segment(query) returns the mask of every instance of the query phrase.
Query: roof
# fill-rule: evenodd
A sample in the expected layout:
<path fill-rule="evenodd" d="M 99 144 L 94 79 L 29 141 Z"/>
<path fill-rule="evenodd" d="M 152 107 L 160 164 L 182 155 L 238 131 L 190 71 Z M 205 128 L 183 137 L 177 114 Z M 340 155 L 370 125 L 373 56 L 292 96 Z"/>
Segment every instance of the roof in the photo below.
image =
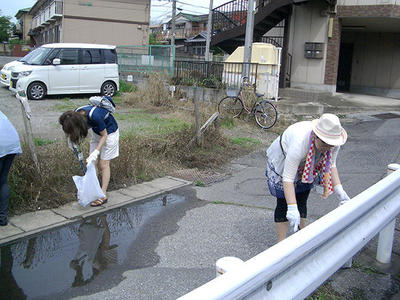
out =
<path fill-rule="evenodd" d="M 203 31 L 198 34 L 194 36 L 187 39 L 186 40 L 185 42 L 189 43 L 196 42 L 205 42 L 207 37 L 207 32 L 205 31 Z"/>
<path fill-rule="evenodd" d="M 80 43 L 51 43 L 53 44 L 48 44 L 42 45 L 42 47 L 51 48 L 97 48 L 110 49 L 114 49 L 117 47 L 113 45 L 96 44 Z"/>
<path fill-rule="evenodd" d="M 181 15 L 190 21 L 195 22 L 199 22 L 203 20 L 208 18 L 208 14 L 206 15 L 197 15 L 184 13 L 180 13 L 177 15 Z"/>
<path fill-rule="evenodd" d="M 21 17 L 23 17 L 21 16 L 25 13 L 28 13 L 29 12 L 31 8 L 29 7 L 30 8 L 26 8 L 18 10 L 18 11 L 15 15 L 15 16 L 17 19 Z"/>
<path fill-rule="evenodd" d="M 204 21 L 208 19 L 208 14 L 201 15 L 197 15 L 185 13 L 179 12 L 175 17 L 176 20 L 179 16 L 183 17 L 189 21 L 194 22 L 199 22 Z M 171 22 L 172 18 L 168 21 L 168 23 Z"/>

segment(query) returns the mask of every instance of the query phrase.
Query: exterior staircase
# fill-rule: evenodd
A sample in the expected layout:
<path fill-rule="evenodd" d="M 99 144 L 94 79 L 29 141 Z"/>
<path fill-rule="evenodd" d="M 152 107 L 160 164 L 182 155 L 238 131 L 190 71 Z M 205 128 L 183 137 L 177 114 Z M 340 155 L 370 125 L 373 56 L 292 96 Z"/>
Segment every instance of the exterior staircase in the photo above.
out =
<path fill-rule="evenodd" d="M 243 46 L 245 39 L 247 16 L 248 0 L 233 0 L 213 9 L 212 16 L 212 34 L 211 45 L 219 47 L 228 53 L 232 53 L 238 46 Z M 288 18 L 292 14 L 292 5 L 300 4 L 309 0 L 258 0 L 256 6 L 254 18 L 254 22 L 253 41 L 262 41 L 262 36 L 284 19 Z M 282 47 L 285 45 L 279 45 Z"/>

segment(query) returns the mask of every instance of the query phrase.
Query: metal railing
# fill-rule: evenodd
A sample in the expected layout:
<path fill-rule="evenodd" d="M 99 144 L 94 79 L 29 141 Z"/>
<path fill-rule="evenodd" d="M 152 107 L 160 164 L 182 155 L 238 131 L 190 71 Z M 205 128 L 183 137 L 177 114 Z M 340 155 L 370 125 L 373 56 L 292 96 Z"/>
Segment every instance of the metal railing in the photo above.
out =
<path fill-rule="evenodd" d="M 245 24 L 247 20 L 248 0 L 233 0 L 217 7 L 212 10 L 212 32 L 213 34 L 231 29 L 241 25 Z M 255 10 L 256 14 L 259 8 L 264 7 L 271 3 L 273 0 L 258 0 Z"/>
<path fill-rule="evenodd" d="M 309 295 L 367 244 L 372 239 L 379 233 L 377 260 L 382 263 L 390 263 L 396 216 L 400 213 L 400 165 L 388 165 L 388 169 L 397 170 L 341 206 L 286 239 L 247 261 L 240 264 L 231 270 L 180 298 L 178 300 L 199 299 L 303 299 Z"/>
<path fill-rule="evenodd" d="M 227 86 L 235 86 L 240 87 L 243 69 L 243 67 L 248 66 L 250 71 L 249 82 L 255 85 L 257 81 L 258 63 L 236 63 L 218 62 L 196 61 L 183 60 L 179 61 L 175 61 L 175 71 L 173 80 L 175 84 L 203 86 L 213 88 L 221 88 Z"/>
<path fill-rule="evenodd" d="M 50 21 L 54 21 L 56 17 L 61 17 L 62 15 L 63 6 L 63 2 L 59 0 L 55 0 L 48 5 L 48 6 L 37 12 L 37 14 L 32 18 L 31 25 L 31 29 L 35 29 L 36 28 L 50 23 Z"/>

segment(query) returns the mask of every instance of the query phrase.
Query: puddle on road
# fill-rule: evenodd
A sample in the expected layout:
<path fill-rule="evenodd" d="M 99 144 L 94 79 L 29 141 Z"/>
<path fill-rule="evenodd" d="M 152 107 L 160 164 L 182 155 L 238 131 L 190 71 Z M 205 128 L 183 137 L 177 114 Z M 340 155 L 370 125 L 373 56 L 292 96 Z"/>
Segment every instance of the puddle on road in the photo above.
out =
<path fill-rule="evenodd" d="M 0 299 L 27 299 L 40 298 L 61 293 L 73 287 L 84 286 L 103 271 L 125 263 L 134 244 L 145 224 L 152 218 L 166 210 L 166 207 L 178 206 L 185 202 L 185 197 L 177 194 L 164 194 L 151 200 L 111 211 L 105 215 L 88 218 L 81 222 L 52 231 L 0 248 Z"/>

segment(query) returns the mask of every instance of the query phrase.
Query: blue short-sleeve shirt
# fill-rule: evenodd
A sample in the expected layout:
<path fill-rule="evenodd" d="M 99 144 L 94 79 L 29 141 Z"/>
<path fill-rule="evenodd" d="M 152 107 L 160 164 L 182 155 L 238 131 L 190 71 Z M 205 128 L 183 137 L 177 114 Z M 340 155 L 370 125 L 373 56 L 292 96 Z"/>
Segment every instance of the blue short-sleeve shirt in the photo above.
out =
<path fill-rule="evenodd" d="M 16 130 L 12 124 L 4 114 L 0 110 L 0 158 L 10 154 L 21 154 L 22 151 L 18 134 Z"/>
<path fill-rule="evenodd" d="M 90 106 L 86 106 L 78 108 L 77 111 L 84 110 L 86 115 L 88 118 L 88 124 L 96 134 L 100 135 L 100 132 L 106 129 L 108 134 L 115 132 L 118 128 L 118 125 L 114 117 L 105 108 L 100 107 L 96 107 L 93 112 L 90 118 L 89 115 L 90 110 L 94 107 L 89 105 Z"/>

